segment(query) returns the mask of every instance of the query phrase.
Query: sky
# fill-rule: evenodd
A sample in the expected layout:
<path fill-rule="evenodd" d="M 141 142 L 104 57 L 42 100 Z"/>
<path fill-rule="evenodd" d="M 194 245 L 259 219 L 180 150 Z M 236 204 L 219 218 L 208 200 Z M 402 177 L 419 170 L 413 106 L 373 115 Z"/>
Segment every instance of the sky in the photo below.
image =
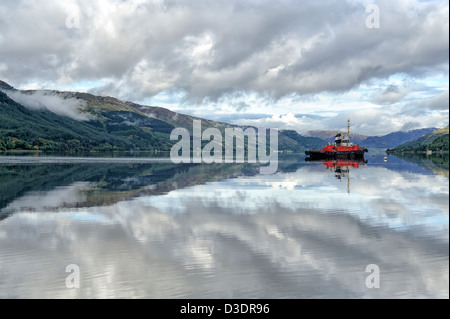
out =
<path fill-rule="evenodd" d="M 220 121 L 283 129 L 293 129 L 302 132 L 318 129 L 345 129 L 347 118 L 352 119 L 352 132 L 369 135 L 381 135 L 396 131 L 449 125 L 449 1 L 384 0 L 380 1 L 350 0 L 295 1 L 287 0 L 165 0 L 66 0 L 1 0 L 0 5 L 0 79 L 19 89 L 50 89 L 87 92 L 104 96 L 111 96 L 141 104 L 166 107 L 174 111 Z"/>

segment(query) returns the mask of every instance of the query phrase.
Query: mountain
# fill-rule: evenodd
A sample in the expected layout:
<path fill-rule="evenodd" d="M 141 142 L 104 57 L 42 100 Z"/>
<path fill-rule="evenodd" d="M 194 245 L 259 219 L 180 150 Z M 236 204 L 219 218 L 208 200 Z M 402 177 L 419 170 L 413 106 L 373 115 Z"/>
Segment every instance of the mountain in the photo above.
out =
<path fill-rule="evenodd" d="M 393 148 L 397 146 L 407 142 L 412 141 L 436 130 L 436 128 L 426 128 L 422 129 L 418 129 L 405 132 L 400 131 L 391 133 L 383 136 L 367 136 L 355 133 L 351 133 L 350 140 L 354 143 L 369 148 Z M 305 133 L 304 136 L 308 136 L 317 137 L 325 140 L 329 142 L 334 142 L 334 136 L 340 131 L 332 131 L 319 130 L 315 131 L 310 131 Z"/>
<path fill-rule="evenodd" d="M 383 136 L 376 136 L 368 137 L 364 142 L 366 147 L 392 148 L 402 144 L 416 139 L 434 131 L 437 128 L 424 128 L 422 129 L 418 129 L 405 132 L 400 131 L 391 133 Z"/>
<path fill-rule="evenodd" d="M 324 147 L 326 143 L 325 141 L 319 138 L 315 137 L 306 137 L 299 134 L 293 130 L 281 130 L 279 136 L 279 148 L 283 150 L 291 150 L 295 152 L 301 152 L 307 149 L 320 149 Z"/>
<path fill-rule="evenodd" d="M 412 141 L 402 144 L 397 147 L 391 151 L 398 152 L 418 152 L 430 150 L 431 151 L 438 151 L 442 150 L 445 151 L 449 151 L 449 125 L 444 128 L 438 129 Z"/>
<path fill-rule="evenodd" d="M 203 129 L 210 127 L 218 128 L 224 134 L 225 128 L 236 128 L 236 125 L 208 120 L 174 112 L 160 107 L 142 105 L 109 97 L 96 96 L 88 93 L 70 92 L 65 92 L 50 90 L 32 90 L 22 91 L 16 90 L 7 83 L 0 81 L 0 151 L 13 149 L 18 150 L 70 151 L 74 152 L 81 151 L 148 150 L 169 151 L 176 141 L 170 141 L 170 134 L 174 128 L 179 127 L 185 128 L 192 132 L 193 120 L 201 120 Z M 325 144 L 322 140 L 316 138 L 304 137 L 294 131 L 280 131 L 278 136 L 279 142 L 279 150 L 288 150 L 299 152 Z M 249 126 L 238 126 L 244 129 Z"/>

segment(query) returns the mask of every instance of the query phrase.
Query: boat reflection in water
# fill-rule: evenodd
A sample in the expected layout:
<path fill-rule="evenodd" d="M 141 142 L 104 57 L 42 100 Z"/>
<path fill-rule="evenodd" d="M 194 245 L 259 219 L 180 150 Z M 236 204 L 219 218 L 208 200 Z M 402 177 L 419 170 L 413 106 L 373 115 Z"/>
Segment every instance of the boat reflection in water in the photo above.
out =
<path fill-rule="evenodd" d="M 320 162 L 330 171 L 334 172 L 335 176 L 338 180 L 347 179 L 347 192 L 350 193 L 350 169 L 357 169 L 361 166 L 365 166 L 365 164 L 369 161 L 361 159 L 333 159 L 317 160 L 313 160 L 306 158 L 306 162 Z"/>

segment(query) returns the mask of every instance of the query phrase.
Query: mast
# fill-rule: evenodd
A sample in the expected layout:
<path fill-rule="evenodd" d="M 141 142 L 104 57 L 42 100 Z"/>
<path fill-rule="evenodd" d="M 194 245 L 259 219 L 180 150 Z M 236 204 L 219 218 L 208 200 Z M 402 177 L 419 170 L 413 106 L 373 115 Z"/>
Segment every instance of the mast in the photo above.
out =
<path fill-rule="evenodd" d="M 348 194 L 350 194 L 350 172 L 347 178 L 347 190 Z"/>
<path fill-rule="evenodd" d="M 348 133 L 347 131 L 348 135 L 347 133 L 347 138 L 349 141 L 350 131 L 350 117 L 348 120 Z"/>

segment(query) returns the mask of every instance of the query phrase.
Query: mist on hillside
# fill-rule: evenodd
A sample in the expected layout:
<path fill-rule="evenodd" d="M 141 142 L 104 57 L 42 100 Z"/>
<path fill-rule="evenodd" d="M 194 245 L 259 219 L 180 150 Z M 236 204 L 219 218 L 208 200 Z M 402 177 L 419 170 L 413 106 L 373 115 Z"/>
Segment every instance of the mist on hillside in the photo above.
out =
<path fill-rule="evenodd" d="M 73 98 L 66 98 L 47 91 L 39 91 L 28 93 L 18 91 L 2 90 L 9 98 L 31 110 L 47 110 L 58 115 L 65 116 L 80 121 L 85 121 L 91 119 L 89 115 L 81 111 L 87 106 L 86 105 L 85 101 L 80 100 Z"/>

